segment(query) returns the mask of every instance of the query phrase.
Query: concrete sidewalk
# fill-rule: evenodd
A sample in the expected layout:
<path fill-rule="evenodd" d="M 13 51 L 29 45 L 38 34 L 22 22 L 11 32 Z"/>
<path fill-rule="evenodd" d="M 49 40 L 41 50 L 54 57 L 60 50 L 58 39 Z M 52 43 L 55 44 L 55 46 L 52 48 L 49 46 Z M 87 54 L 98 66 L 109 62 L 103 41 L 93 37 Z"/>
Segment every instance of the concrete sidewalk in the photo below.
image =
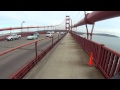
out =
<path fill-rule="evenodd" d="M 94 67 L 91 67 L 87 65 L 89 58 L 89 57 L 86 52 L 82 49 L 72 37 L 69 33 L 52 49 L 34 68 L 22 79 L 104 79 L 104 78 L 100 71 L 93 66 Z"/>

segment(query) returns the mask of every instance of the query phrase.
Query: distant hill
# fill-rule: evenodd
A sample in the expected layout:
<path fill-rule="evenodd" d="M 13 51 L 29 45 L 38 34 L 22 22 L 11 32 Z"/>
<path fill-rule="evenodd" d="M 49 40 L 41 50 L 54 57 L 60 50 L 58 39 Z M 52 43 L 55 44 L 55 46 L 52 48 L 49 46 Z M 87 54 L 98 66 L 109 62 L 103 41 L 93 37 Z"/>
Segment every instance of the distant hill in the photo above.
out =
<path fill-rule="evenodd" d="M 93 35 L 105 36 L 109 37 L 113 37 L 120 38 L 118 36 L 109 34 L 97 33 L 93 33 Z M 87 33 L 80 32 L 76 32 L 81 35 L 85 34 Z"/>
<path fill-rule="evenodd" d="M 93 35 L 105 36 L 112 37 L 117 37 L 118 39 L 118 36 L 109 34 L 105 34 L 99 33 L 101 34 L 94 33 Z"/>

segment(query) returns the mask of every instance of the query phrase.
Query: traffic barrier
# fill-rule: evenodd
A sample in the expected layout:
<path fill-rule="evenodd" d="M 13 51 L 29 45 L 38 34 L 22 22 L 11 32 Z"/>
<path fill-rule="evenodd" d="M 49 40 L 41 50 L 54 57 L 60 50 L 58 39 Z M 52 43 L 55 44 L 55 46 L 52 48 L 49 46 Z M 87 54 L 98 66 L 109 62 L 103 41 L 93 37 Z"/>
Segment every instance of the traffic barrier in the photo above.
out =
<path fill-rule="evenodd" d="M 73 32 L 73 34 L 71 31 L 70 33 L 77 42 L 83 49 L 84 50 L 86 51 L 89 56 L 92 51 L 93 58 L 94 64 L 95 62 L 95 67 L 99 69 L 100 69 L 100 70 L 105 77 L 106 78 L 108 79 L 114 76 L 115 75 L 117 75 L 120 71 L 120 53 L 114 51 L 102 44 L 99 44 L 95 42 L 82 37 Z"/>
<path fill-rule="evenodd" d="M 66 34 L 64 36 L 59 39 L 51 45 L 45 49 L 42 53 L 38 54 L 38 56 L 37 57 L 33 57 L 35 58 L 28 63 L 23 66 L 18 70 L 12 74 L 9 78 L 10 79 L 21 79 L 22 78 L 34 67 L 45 55 L 57 44 Z M 38 62 L 37 59 L 36 58 L 38 58 Z M 35 42 L 34 41 L 34 43 L 35 43 Z"/>

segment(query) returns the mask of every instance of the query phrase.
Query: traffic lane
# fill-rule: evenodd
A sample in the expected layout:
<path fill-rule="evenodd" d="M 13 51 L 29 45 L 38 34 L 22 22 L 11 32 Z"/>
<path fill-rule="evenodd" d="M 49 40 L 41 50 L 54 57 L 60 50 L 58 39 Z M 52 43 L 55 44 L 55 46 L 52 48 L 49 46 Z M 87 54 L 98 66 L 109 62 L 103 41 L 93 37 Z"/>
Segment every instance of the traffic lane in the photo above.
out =
<path fill-rule="evenodd" d="M 52 45 L 52 38 L 49 38 L 42 41 L 39 41 L 37 44 L 38 50 L 38 54 L 40 50 L 40 53 L 42 51 L 43 52 L 48 46 Z M 22 50 L 35 50 L 35 43 L 21 48 L 18 49 Z M 53 43 L 58 40 L 58 37 L 56 35 L 53 39 Z"/>
<path fill-rule="evenodd" d="M 5 63 L 9 61 L 9 57 L 14 56 L 22 50 L 35 50 L 35 43 L 28 45 L 15 50 L 5 54 L 1 56 L 0 57 L 0 66 L 4 65 Z M 40 45 L 44 43 L 49 41 L 51 39 L 47 38 L 49 39 L 46 39 L 40 42 Z M 32 48 L 32 49 L 29 48 L 33 47 Z M 7 60 L 4 60 L 5 59 Z"/>
<path fill-rule="evenodd" d="M 19 68 L 29 61 L 31 60 L 31 58 L 35 57 L 35 49 L 31 49 L 27 50 L 22 50 L 22 53 L 21 50 L 19 54 L 18 51 L 16 53 L 18 54 L 16 56 L 18 57 L 11 56 L 8 58 L 12 58 L 12 63 L 11 61 L 10 63 L 11 60 L 8 61 L 10 62 L 8 64 L 1 67 L 0 70 L 0 78 L 8 78 L 9 76 L 10 75 L 18 69 L 16 68 Z M 44 45 L 48 45 L 51 44 L 51 41 L 48 42 L 46 42 L 41 45 L 39 45 L 37 46 L 42 48 L 42 50 L 47 47 Z M 44 51 L 40 51 L 38 52 L 42 52 Z M 29 60 L 28 58 L 29 56 Z M 19 57 L 19 61 L 18 59 Z M 2 69 L 2 73 L 1 71 Z"/>
<path fill-rule="evenodd" d="M 0 59 L 0 65 L 1 64 L 1 61 L 2 62 L 4 62 L 4 64 L 2 63 L 3 64 L 1 65 L 0 66 L 0 78 L 3 79 L 10 78 L 8 77 L 22 66 L 31 60 L 35 57 L 35 49 L 34 48 L 32 49 L 26 49 L 28 50 L 24 49 L 20 49 L 13 51 L 15 52 L 8 53 L 9 55 L 9 57 L 6 57 L 7 53 L 4 57 L 5 57 L 7 58 L 2 58 L 2 60 Z M 39 53 L 44 51 L 41 51 L 46 48 L 47 48 L 48 45 L 51 45 L 51 39 L 47 40 L 49 41 L 40 44 L 40 42 L 38 46 L 39 48 Z"/>
<path fill-rule="evenodd" d="M 24 44 L 30 42 L 31 42 L 31 40 L 27 40 L 27 37 L 22 37 L 21 39 L 12 41 L 1 41 L 0 44 L 0 52 L 4 51 L 11 48 L 18 46 L 22 44 Z M 45 33 L 44 35 L 40 35 L 38 38 L 38 39 L 45 38 Z"/>
<path fill-rule="evenodd" d="M 0 44 L 0 51 L 5 50 L 2 48 L 8 48 L 12 46 L 19 45 L 17 44 L 21 43 L 25 41 L 25 37 L 23 37 L 18 40 L 10 41 L 4 40 L 6 41 L 1 41 Z"/>
<path fill-rule="evenodd" d="M 23 44 L 24 44 L 26 40 L 26 42 L 31 42 L 31 40 L 27 40 L 27 37 L 21 37 L 21 39 L 12 41 L 6 41 L 8 40 L 2 41 L 1 40 L 0 45 L 1 49 L 3 47 L 11 47 L 9 46 L 15 47 L 16 45 Z M 38 38 L 38 39 L 43 38 L 47 37 L 46 36 L 46 34 L 41 34 Z M 55 37 L 57 34 L 54 34 Z"/>
<path fill-rule="evenodd" d="M 50 40 L 49 41 L 42 44 L 43 45 L 42 49 L 40 44 L 39 42 L 37 46 L 38 48 L 38 54 L 40 50 L 40 52 L 45 50 L 45 49 L 51 45 L 52 45 L 52 39 Z M 53 39 L 53 43 L 57 41 L 58 39 L 58 37 L 54 37 Z"/>
<path fill-rule="evenodd" d="M 41 45 L 41 42 L 45 42 L 48 41 L 49 38 L 49 40 L 49 43 L 50 41 L 52 45 L 52 38 L 50 38 L 48 37 L 48 39 L 43 40 L 42 41 L 38 41 L 37 44 L 38 47 L 40 43 Z M 35 45 L 29 45 L 29 46 L 21 48 L 22 49 L 29 49 L 27 50 L 31 49 L 34 49 Z M 53 39 L 53 43 L 54 42 L 58 40 L 58 35 L 54 35 Z M 49 44 L 45 45 L 48 46 L 49 46 Z M 59 38 L 61 37 L 60 35 Z M 38 48 L 39 50 L 39 47 Z"/>
<path fill-rule="evenodd" d="M 4 57 L 6 58 L 2 58 L 2 62 L 0 59 L 1 62 L 0 63 L 1 64 L 0 67 L 0 79 L 5 78 L 3 79 L 10 78 L 8 77 L 22 66 L 31 60 L 35 57 L 35 49 L 34 48 L 32 49 L 20 49 L 16 50 L 13 52 L 11 53 L 13 54 L 9 53 L 9 57 L 6 57 L 6 54 Z M 44 48 L 42 47 L 46 45 L 41 45 L 41 48 Z M 34 44 L 33 45 L 34 47 Z"/>
<path fill-rule="evenodd" d="M 8 56 L 10 57 L 3 60 L 6 60 L 7 59 L 6 63 L 4 65 L 0 66 L 0 79 L 5 79 L 10 78 L 8 77 L 22 66 L 28 62 L 28 61 L 32 60 L 32 59 L 35 55 L 35 50 L 20 50 L 22 51 L 18 52 L 14 55 Z"/>
<path fill-rule="evenodd" d="M 37 45 L 38 52 L 39 54 L 42 50 L 44 52 L 45 49 L 51 45 L 52 45 L 52 38 L 49 38 L 49 40 L 43 41 L 42 46 L 41 48 L 41 42 L 38 42 Z M 35 45 L 31 45 L 28 47 L 23 47 L 22 49 L 26 50 L 24 49 L 29 50 L 35 49 Z M 58 40 L 58 36 L 54 36 L 53 39 L 53 43 L 57 41 Z M 62 34 L 60 37 L 59 35 L 59 39 L 63 36 Z"/>
<path fill-rule="evenodd" d="M 8 41 L 7 40 L 3 41 L 0 42 L 0 47 L 9 46 L 7 47 L 12 46 L 14 47 L 14 45 L 22 44 L 26 42 L 24 41 L 30 42 L 30 40 L 27 40 L 27 37 L 22 37 L 18 40 Z M 42 35 L 38 37 L 38 39 L 43 38 L 45 38 L 45 35 Z"/>
<path fill-rule="evenodd" d="M 3 61 L 1 62 L 0 63 L 0 65 L 4 64 L 7 60 L 4 60 L 4 58 L 9 57 L 12 55 L 17 54 L 15 53 L 19 53 L 15 51 L 17 50 L 13 51 L 11 51 L 11 52 L 4 55 L 0 56 L 0 61 Z M 41 46 L 39 45 L 43 44 L 47 46 L 49 46 L 49 44 L 45 43 L 49 41 L 50 44 L 50 41 L 52 45 L 52 38 L 47 38 L 47 39 L 40 41 L 39 40 L 37 47 L 38 45 L 38 50 L 40 48 L 41 50 Z M 21 50 L 28 50 L 35 49 L 35 44 L 34 43 L 27 46 L 19 48 Z M 57 40 L 57 38 L 56 35 L 53 39 L 54 43 L 55 41 L 56 40 Z M 55 39 L 55 38 L 56 38 L 56 39 Z"/>
<path fill-rule="evenodd" d="M 23 44 L 33 41 L 31 40 L 27 40 L 27 37 L 23 37 L 19 40 L 9 41 L 1 41 L 0 44 L 0 52 L 4 51 L 8 49 L 13 48 L 22 44 Z M 45 38 L 46 38 L 46 34 L 41 34 L 38 38 L 38 39 Z M 54 34 L 54 36 L 58 36 L 58 34 Z M 37 40 L 37 39 L 36 38 L 36 40 Z"/>

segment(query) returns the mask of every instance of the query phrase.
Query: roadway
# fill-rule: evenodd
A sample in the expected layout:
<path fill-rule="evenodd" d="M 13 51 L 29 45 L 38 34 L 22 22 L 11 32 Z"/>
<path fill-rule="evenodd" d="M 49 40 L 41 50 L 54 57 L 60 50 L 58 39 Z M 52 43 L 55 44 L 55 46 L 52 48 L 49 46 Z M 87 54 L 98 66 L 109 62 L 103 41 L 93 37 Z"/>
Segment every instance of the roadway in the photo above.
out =
<path fill-rule="evenodd" d="M 35 56 L 35 44 L 31 44 L 31 45 L 26 46 L 13 51 L 8 53 L 1 56 L 0 57 L 0 79 L 5 79 L 9 78 L 9 76 L 19 69 L 22 66 L 32 60 Z M 34 40 L 27 40 L 27 38 L 25 37 L 20 38 L 22 39 L 11 41 L 1 41 L 0 44 L 0 52 L 2 52 L 11 48 L 27 43 L 32 41 Z M 52 38 L 47 38 L 47 39 L 40 41 L 39 40 L 37 47 L 38 45 L 38 53 L 40 53 L 44 51 L 48 46 L 52 44 Z M 53 42 L 57 41 L 58 39 L 58 34 L 54 34 Z M 45 37 L 44 33 L 43 35 L 40 35 L 40 37 L 38 39 L 46 38 Z M 61 35 L 59 35 L 59 38 L 63 36 Z"/>
<path fill-rule="evenodd" d="M 25 43 L 31 42 L 33 40 L 27 40 L 27 37 L 23 37 L 18 40 L 9 41 L 5 40 L 4 41 L 0 41 L 0 52 L 4 51 L 8 49 L 12 48 Z M 45 38 L 45 37 L 44 33 L 43 35 L 39 35 L 41 36 L 37 39 Z"/>

